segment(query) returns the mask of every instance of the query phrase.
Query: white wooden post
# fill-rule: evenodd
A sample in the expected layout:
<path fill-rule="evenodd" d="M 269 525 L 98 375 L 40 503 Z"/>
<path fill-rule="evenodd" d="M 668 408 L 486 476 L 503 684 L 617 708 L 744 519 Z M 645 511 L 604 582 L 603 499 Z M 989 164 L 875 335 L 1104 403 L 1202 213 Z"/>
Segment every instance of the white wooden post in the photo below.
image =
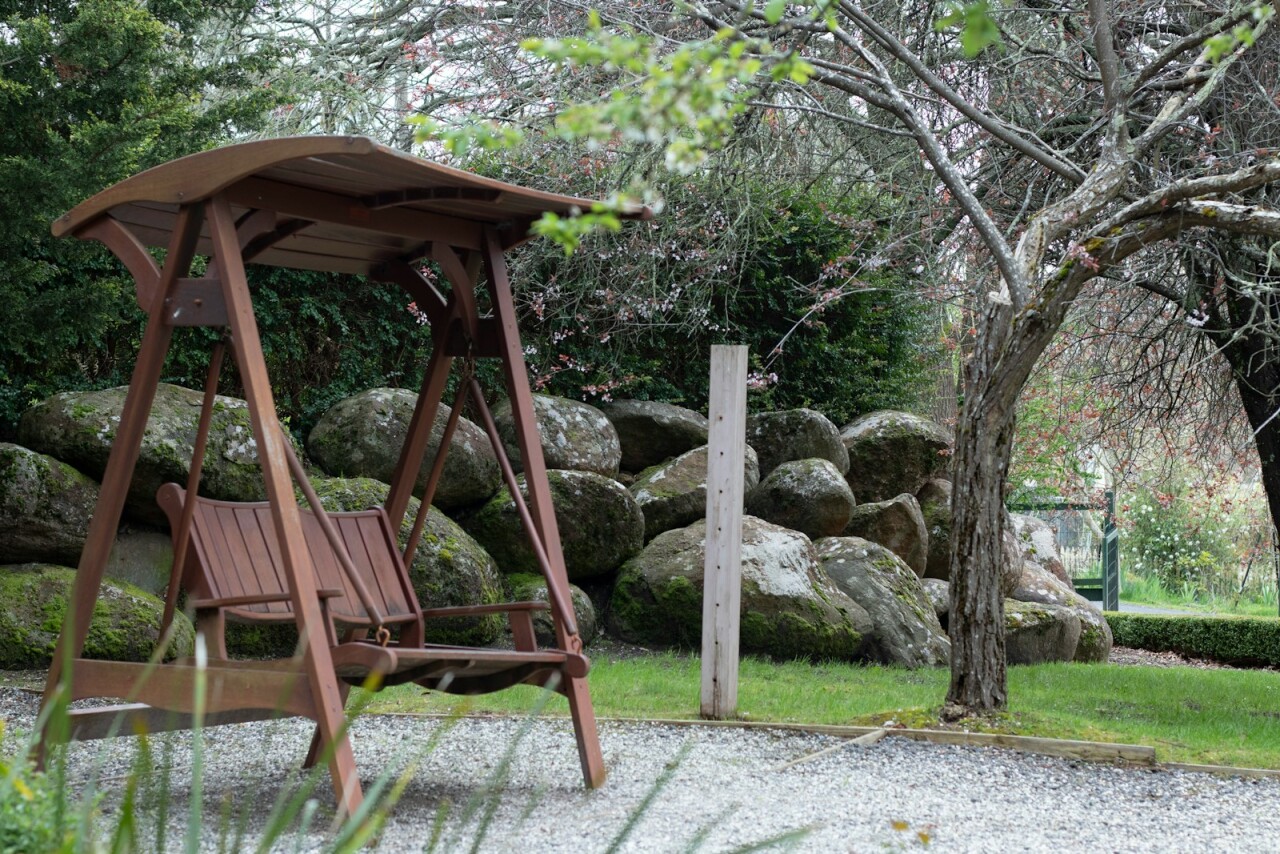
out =
<path fill-rule="evenodd" d="M 740 616 L 742 518 L 744 493 L 747 346 L 715 345 L 711 347 L 707 487 L 707 524 L 704 572 L 704 602 L 701 671 L 701 716 L 721 720 L 736 715 Z"/>

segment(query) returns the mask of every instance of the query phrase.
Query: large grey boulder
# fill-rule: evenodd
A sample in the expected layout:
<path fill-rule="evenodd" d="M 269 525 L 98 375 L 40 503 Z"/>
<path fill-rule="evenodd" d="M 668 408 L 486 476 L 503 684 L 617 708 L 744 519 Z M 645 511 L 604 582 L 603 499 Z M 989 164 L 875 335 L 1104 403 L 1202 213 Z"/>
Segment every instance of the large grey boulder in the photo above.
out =
<path fill-rule="evenodd" d="M 77 564 L 98 494 L 98 484 L 72 467 L 53 458 L 11 443 L 0 443 L 0 563 L 14 564 L 32 561 L 46 561 L 63 564 Z"/>
<path fill-rule="evenodd" d="M 829 537 L 817 541 L 814 545 L 825 572 L 836 584 L 838 588 L 867 611 L 873 626 L 867 638 L 867 652 L 873 659 L 882 663 L 910 667 L 946 665 L 950 659 L 950 643 L 938 619 L 934 606 L 915 572 L 891 551 L 875 543 L 856 537 Z"/>
<path fill-rule="evenodd" d="M 1081 621 L 1081 634 L 1073 660 L 1080 662 L 1106 662 L 1109 658 L 1114 642 L 1112 631 L 1099 606 L 1081 597 L 1070 608 Z"/>
<path fill-rule="evenodd" d="M 859 501 L 874 502 L 886 500 L 903 493 L 914 494 L 928 480 L 947 477 L 950 461 L 951 435 L 943 427 L 927 419 L 909 413 L 885 410 L 864 415 L 843 428 L 840 435 L 849 455 L 848 481 Z"/>
<path fill-rule="evenodd" d="M 131 584 L 147 592 L 160 597 L 165 595 L 169 581 L 173 558 L 172 539 L 170 535 L 156 530 L 124 525 L 118 532 L 105 571 L 107 577 Z"/>
<path fill-rule="evenodd" d="M 1006 654 L 1009 665 L 1072 661 L 1075 657 L 1082 630 L 1080 618 L 1072 609 L 1060 606 L 1018 602 L 1007 598 L 1004 603 Z"/>
<path fill-rule="evenodd" d="M 1001 592 L 1003 596 L 1010 597 L 1021 580 L 1023 563 L 1020 546 L 1007 510 L 1006 511 L 1001 544 L 1002 548 L 1001 567 Z"/>
<path fill-rule="evenodd" d="M 933 578 L 926 577 L 921 580 L 921 586 L 932 605 L 942 627 L 947 629 L 950 604 L 950 586 L 948 582 Z"/>
<path fill-rule="evenodd" d="M 50 397 L 23 413 L 17 437 L 22 445 L 57 458 L 95 479 L 101 479 L 119 425 L 127 387 L 90 392 L 65 392 Z M 165 527 L 168 523 L 154 500 L 157 489 L 165 482 L 186 483 L 202 404 L 202 393 L 170 384 L 159 385 L 144 434 L 140 454 L 127 499 L 127 509 L 137 520 Z M 242 501 L 262 500 L 266 495 L 247 407 L 243 400 L 218 395 L 215 402 L 201 484 L 202 494 L 225 500 Z"/>
<path fill-rule="evenodd" d="M 925 482 L 916 495 L 923 517 L 928 538 L 927 560 L 924 577 L 946 581 L 950 576 L 950 553 L 952 514 L 951 503 L 953 488 L 949 480 L 935 479 Z"/>
<path fill-rule="evenodd" d="M 755 414 L 748 417 L 746 427 L 746 442 L 758 452 L 761 477 L 765 477 L 783 462 L 816 458 L 830 461 L 842 476 L 848 470 L 849 456 L 835 425 L 819 412 L 807 408 Z"/>
<path fill-rule="evenodd" d="M 789 659 L 853 659 L 861 653 L 871 623 L 865 611 L 836 588 L 833 582 L 823 573 L 812 545 L 805 536 L 748 516 L 743 521 L 740 651 Z M 608 622 L 613 634 L 626 641 L 648 645 L 699 648 L 701 643 L 706 525 L 702 522 L 660 535 L 620 570 L 610 603 Z"/>
<path fill-rule="evenodd" d="M 1010 595 L 1010 599 L 1028 603 L 1066 608 L 1074 613 L 1081 621 L 1081 635 L 1073 660 L 1082 661 L 1107 661 L 1113 642 L 1112 632 L 1102 613 L 1097 607 L 1055 576 L 1043 563 L 1032 560 L 1024 560 L 1018 584 Z"/>
<path fill-rule="evenodd" d="M 570 584 L 569 591 L 580 638 L 584 645 L 589 644 L 597 635 L 598 624 L 595 606 L 586 592 L 576 585 Z M 545 579 L 540 575 L 522 573 L 506 577 L 507 585 L 511 592 L 510 597 L 512 601 L 524 602 L 531 601 L 550 603 L 550 597 Z M 556 646 L 554 623 L 549 609 L 533 612 L 532 617 L 535 637 L 540 647 L 552 648 Z"/>
<path fill-rule="evenodd" d="M 599 409 L 616 429 L 621 449 L 621 471 L 636 473 L 700 446 L 706 445 L 708 440 L 708 419 L 694 411 L 668 403 L 634 400 L 619 400 L 600 404 Z"/>
<path fill-rule="evenodd" d="M 779 465 L 747 495 L 744 509 L 746 513 L 766 520 L 774 524 L 804 533 L 812 539 L 838 535 L 844 530 L 855 507 L 854 496 L 837 467 L 825 459 L 804 459 L 785 462 Z"/>
<path fill-rule="evenodd" d="M 845 536 L 862 538 L 884 546 L 899 557 L 919 576 L 923 576 L 927 565 L 928 549 L 928 535 L 921 509 L 914 496 L 909 494 L 901 494 L 890 500 L 858 505 L 853 510 L 844 531 Z"/>
<path fill-rule="evenodd" d="M 643 543 L 645 523 L 641 508 L 626 487 L 607 477 L 588 471 L 550 470 L 547 475 L 569 579 L 576 580 L 609 574 L 640 549 Z M 502 574 L 535 573 L 540 571 L 509 490 L 504 488 L 473 515 L 463 520 L 464 526 L 495 559 Z M 521 494 L 528 497 L 523 474 L 518 478 Z"/>
<path fill-rule="evenodd" d="M 452 606 L 491 604 L 503 601 L 504 592 L 496 564 L 484 548 L 454 522 L 433 506 L 429 509 L 420 543 L 408 568 L 409 576 L 422 609 Z M 390 489 L 387 484 L 369 478 L 313 478 L 312 482 L 323 507 L 329 512 L 356 511 L 382 506 Z M 469 645 L 485 645 L 498 640 L 504 627 L 504 618 L 499 614 L 477 617 L 425 620 L 425 637 L 428 642 Z M 404 547 L 421 505 L 417 499 L 411 499 L 398 533 L 398 546 Z"/>
<path fill-rule="evenodd" d="M 49 665 L 65 618 L 76 570 L 56 565 L 31 563 L 0 566 L 0 669 L 18 670 L 44 668 Z M 148 660 L 159 638 L 159 625 L 163 608 L 162 600 L 131 585 L 108 579 L 103 582 L 93 613 L 84 653 L 87 658 L 140 662 Z M 191 654 L 194 632 L 185 616 L 177 613 L 173 638 L 165 658 L 185 657 Z"/>
<path fill-rule="evenodd" d="M 396 468 L 418 398 L 414 391 L 392 388 L 374 388 L 339 401 L 322 416 L 307 438 L 307 452 L 326 474 L 341 477 L 365 477 L 389 483 Z M 432 505 L 450 510 L 478 504 L 492 496 L 500 486 L 501 476 L 496 456 L 487 436 L 479 426 L 460 415 Z M 451 408 L 441 404 L 433 423 L 427 449 L 415 484 L 414 493 L 421 497 L 440 446 Z"/>
<path fill-rule="evenodd" d="M 588 471 L 612 478 L 618 475 L 622 452 L 617 431 L 601 411 L 585 403 L 546 395 L 533 395 L 533 406 L 546 466 L 550 469 Z M 493 408 L 493 415 L 507 453 L 517 472 L 523 470 L 510 401 L 505 399 Z"/>
<path fill-rule="evenodd" d="M 1066 585 L 1071 586 L 1071 580 L 1064 566 L 1058 546 L 1056 533 L 1049 523 L 1032 516 L 1021 514 L 1011 514 L 1010 517 L 1024 564 L 1032 565 L 1051 574 Z"/>
<path fill-rule="evenodd" d="M 1023 560 L 1020 564 L 1020 571 L 1016 585 L 1007 597 L 1018 601 L 1054 605 L 1072 605 L 1078 600 L 1087 602 L 1068 585 L 1064 583 L 1038 562 Z"/>
<path fill-rule="evenodd" d="M 689 451 L 671 461 L 642 471 L 629 488 L 641 508 L 645 522 L 645 538 L 649 540 L 666 531 L 684 527 L 706 517 L 706 489 L 708 458 L 708 447 L 704 445 Z M 749 494 L 759 483 L 759 470 L 755 451 L 748 445 L 744 460 L 744 490 Z"/>

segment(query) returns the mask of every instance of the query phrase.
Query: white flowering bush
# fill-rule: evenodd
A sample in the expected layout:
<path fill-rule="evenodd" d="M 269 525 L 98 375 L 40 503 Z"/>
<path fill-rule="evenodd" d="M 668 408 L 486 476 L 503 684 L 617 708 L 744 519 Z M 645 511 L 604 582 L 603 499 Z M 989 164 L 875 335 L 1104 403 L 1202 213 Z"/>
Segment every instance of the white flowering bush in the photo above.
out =
<path fill-rule="evenodd" d="M 1254 543 L 1247 534 L 1250 526 L 1247 512 L 1234 512 L 1237 508 L 1194 494 L 1166 493 L 1146 488 L 1128 503 L 1122 540 L 1125 565 L 1129 571 L 1142 576 L 1156 578 L 1169 593 L 1198 596 L 1214 596 L 1234 593 Z"/>

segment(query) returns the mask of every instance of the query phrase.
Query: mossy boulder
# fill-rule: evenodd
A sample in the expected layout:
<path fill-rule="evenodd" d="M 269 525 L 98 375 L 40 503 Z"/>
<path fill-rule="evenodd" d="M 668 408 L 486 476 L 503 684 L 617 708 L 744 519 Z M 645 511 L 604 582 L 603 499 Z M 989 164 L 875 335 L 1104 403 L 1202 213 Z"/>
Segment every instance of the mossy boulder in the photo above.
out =
<path fill-rule="evenodd" d="M 98 495 L 98 484 L 72 467 L 54 458 L 11 443 L 0 443 L 0 562 L 10 564 L 32 561 L 47 561 L 65 564 L 77 564 Z"/>
<path fill-rule="evenodd" d="M 502 583 L 494 559 L 467 532 L 433 506 L 429 509 L 420 542 L 408 569 L 421 608 L 490 604 L 504 601 Z M 324 508 L 331 512 L 364 510 L 383 505 L 389 490 L 388 484 L 369 478 L 313 478 L 313 485 Z M 497 641 L 506 622 L 500 614 L 476 617 L 425 620 L 425 637 L 428 642 L 467 645 L 484 645 Z M 411 499 L 398 533 L 398 541 L 401 548 L 405 545 L 421 505 L 417 499 Z"/>
<path fill-rule="evenodd" d="M 533 395 L 533 407 L 546 467 L 550 469 L 593 472 L 611 478 L 618 475 L 622 452 L 618 434 L 613 425 L 599 409 L 581 402 L 545 395 Z M 493 416 L 508 456 L 517 471 L 522 471 L 522 460 L 516 437 L 514 420 L 509 399 L 493 407 Z"/>
<path fill-rule="evenodd" d="M 684 527 L 706 517 L 706 489 L 708 458 L 708 446 L 704 445 L 686 452 L 673 460 L 641 472 L 629 488 L 642 510 L 645 521 L 645 538 L 649 540 L 666 531 Z M 759 484 L 759 468 L 755 451 L 747 445 L 744 460 L 744 491 L 749 493 Z"/>
<path fill-rule="evenodd" d="M 1071 587 L 1071 579 L 1064 566 L 1058 544 L 1056 532 L 1050 524 L 1038 518 L 1022 514 L 1009 514 L 1024 565 L 1030 566 L 1052 575 L 1065 585 Z"/>
<path fill-rule="evenodd" d="M 49 564 L 0 565 L 0 669 L 33 669 L 47 667 L 51 661 L 67 610 L 76 573 L 74 569 Z M 84 653 L 87 658 L 142 662 L 149 658 L 159 637 L 159 624 L 163 609 L 162 600 L 131 585 L 108 579 L 103 582 L 93 613 Z M 191 655 L 194 633 L 190 622 L 180 614 L 175 616 L 175 634 L 167 655 L 168 659 Z"/>
<path fill-rule="evenodd" d="M 837 589 L 821 569 L 811 542 L 804 536 L 747 515 L 743 520 L 740 651 L 787 659 L 855 659 L 861 654 L 870 622 L 865 611 Z M 612 633 L 626 641 L 647 645 L 699 648 L 701 643 L 706 524 L 702 522 L 659 535 L 621 569 L 612 596 L 607 620 Z"/>
<path fill-rule="evenodd" d="M 590 596 L 578 586 L 570 584 L 569 590 L 580 637 L 584 645 L 590 643 L 597 635 L 598 626 L 596 610 Z M 523 573 L 505 577 L 510 593 L 510 600 L 520 602 L 527 601 L 550 602 L 546 581 L 541 575 Z M 555 647 L 556 641 L 554 625 L 550 610 L 533 612 L 533 623 L 536 640 L 541 647 Z"/>
<path fill-rule="evenodd" d="M 1082 632 L 1081 619 L 1072 609 L 1060 606 L 1020 602 L 1006 598 L 1004 605 L 1006 654 L 1010 665 L 1073 661 Z"/>
<path fill-rule="evenodd" d="M 832 422 L 819 412 L 804 408 L 754 414 L 746 419 L 746 442 L 758 452 L 761 477 L 765 477 L 784 462 L 811 459 L 823 459 L 829 461 L 843 477 L 849 466 L 849 454 L 841 440 L 839 431 Z"/>
<path fill-rule="evenodd" d="M 668 403 L 634 400 L 618 400 L 600 404 L 599 409 L 616 429 L 621 449 L 620 467 L 622 471 L 636 473 L 699 446 L 708 444 L 708 419 L 697 412 Z"/>
<path fill-rule="evenodd" d="M 1081 634 L 1073 659 L 1078 662 L 1104 662 L 1108 660 L 1114 643 L 1112 630 L 1101 610 L 1093 602 L 1082 599 L 1070 607 L 1081 621 Z"/>
<path fill-rule="evenodd" d="M 1044 563 L 1034 560 L 1024 560 L 1021 566 L 1021 572 L 1018 583 L 1009 596 L 1011 600 L 1064 608 L 1071 611 L 1079 618 L 1081 626 L 1080 639 L 1072 660 L 1081 661 L 1104 661 L 1108 660 L 1113 641 L 1111 629 L 1102 613 L 1096 605 L 1077 593 L 1049 570 Z"/>
<path fill-rule="evenodd" d="M 549 470 L 547 475 L 568 576 L 575 580 L 608 575 L 639 550 L 643 543 L 645 522 L 641 508 L 626 487 L 608 477 L 585 471 Z M 536 573 L 540 571 L 509 490 L 505 487 L 475 514 L 463 520 L 463 525 L 493 557 L 503 574 Z M 517 478 L 521 494 L 527 498 L 526 480 L 522 474 Z"/>
<path fill-rule="evenodd" d="M 126 386 L 91 392 L 65 392 L 50 397 L 24 412 L 17 435 L 22 445 L 54 457 L 95 478 L 101 479 L 118 429 L 127 390 Z M 159 385 L 143 437 L 140 454 L 128 494 L 126 511 L 137 520 L 163 527 L 168 523 L 154 500 L 157 489 L 166 482 L 186 484 L 202 405 L 202 393 L 170 384 Z M 210 497 L 236 501 L 263 500 L 265 489 L 246 402 L 240 399 L 218 396 L 215 400 L 208 446 L 203 466 L 201 493 Z"/>
<path fill-rule="evenodd" d="M 927 419 L 905 412 L 884 410 L 864 415 L 841 429 L 841 439 L 849 454 L 848 482 L 860 502 L 875 502 L 887 500 L 903 493 L 914 494 L 928 480 L 946 477 L 950 465 L 951 435 L 945 428 Z"/>
<path fill-rule="evenodd" d="M 168 585 L 173 558 L 172 539 L 170 535 L 153 529 L 125 526 L 118 531 L 105 572 L 107 577 L 134 585 L 147 592 L 160 597 L 164 596 Z"/>
<path fill-rule="evenodd" d="M 915 497 L 910 494 L 901 494 L 890 500 L 861 504 L 854 508 L 843 532 L 845 536 L 864 538 L 885 547 L 902 559 L 919 576 L 923 576 L 927 565 L 928 551 L 928 535 L 923 514 Z"/>
<path fill-rule="evenodd" d="M 934 606 L 915 572 L 887 548 L 859 537 L 828 537 L 816 541 L 814 545 L 823 570 L 848 597 L 865 609 L 871 620 L 872 628 L 867 637 L 867 655 L 882 663 L 912 668 L 945 665 L 950 661 L 950 643 L 938 619 Z"/>
<path fill-rule="evenodd" d="M 812 539 L 838 535 L 844 530 L 855 508 L 854 496 L 837 467 L 827 459 L 803 459 L 784 462 L 776 467 L 748 494 L 744 508 L 745 512 L 786 528 L 802 532 Z"/>
<path fill-rule="evenodd" d="M 925 483 L 916 494 L 923 517 L 928 538 L 927 557 L 924 577 L 946 581 L 950 576 L 950 552 L 952 517 L 951 505 L 953 486 L 949 480 L 933 479 Z"/>
<path fill-rule="evenodd" d="M 406 389 L 376 388 L 356 394 L 337 403 L 324 414 L 308 436 L 307 447 L 310 457 L 329 475 L 343 477 L 366 477 L 385 482 L 392 480 L 419 395 Z M 460 415 L 432 505 L 448 510 L 476 505 L 490 498 L 499 488 L 501 477 L 496 455 L 487 436 L 479 426 Z M 440 446 L 451 408 L 441 404 L 435 418 L 414 490 L 421 497 Z"/>
<path fill-rule="evenodd" d="M 1019 601 L 1060 606 L 1065 606 L 1087 601 L 1045 568 L 1042 564 L 1025 560 L 1021 563 L 1019 578 L 1012 592 L 1008 594 L 1009 598 Z"/>

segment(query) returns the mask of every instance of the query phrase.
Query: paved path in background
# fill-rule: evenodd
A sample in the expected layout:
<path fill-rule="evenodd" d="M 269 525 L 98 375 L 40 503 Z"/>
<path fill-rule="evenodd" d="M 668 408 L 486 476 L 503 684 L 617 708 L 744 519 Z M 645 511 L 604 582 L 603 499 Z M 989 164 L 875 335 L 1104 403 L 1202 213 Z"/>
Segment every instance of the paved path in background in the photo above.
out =
<path fill-rule="evenodd" d="M 1119 601 L 1119 612 L 1129 613 L 1163 615 L 1202 616 L 1218 616 L 1208 612 L 1173 609 Z"/>

